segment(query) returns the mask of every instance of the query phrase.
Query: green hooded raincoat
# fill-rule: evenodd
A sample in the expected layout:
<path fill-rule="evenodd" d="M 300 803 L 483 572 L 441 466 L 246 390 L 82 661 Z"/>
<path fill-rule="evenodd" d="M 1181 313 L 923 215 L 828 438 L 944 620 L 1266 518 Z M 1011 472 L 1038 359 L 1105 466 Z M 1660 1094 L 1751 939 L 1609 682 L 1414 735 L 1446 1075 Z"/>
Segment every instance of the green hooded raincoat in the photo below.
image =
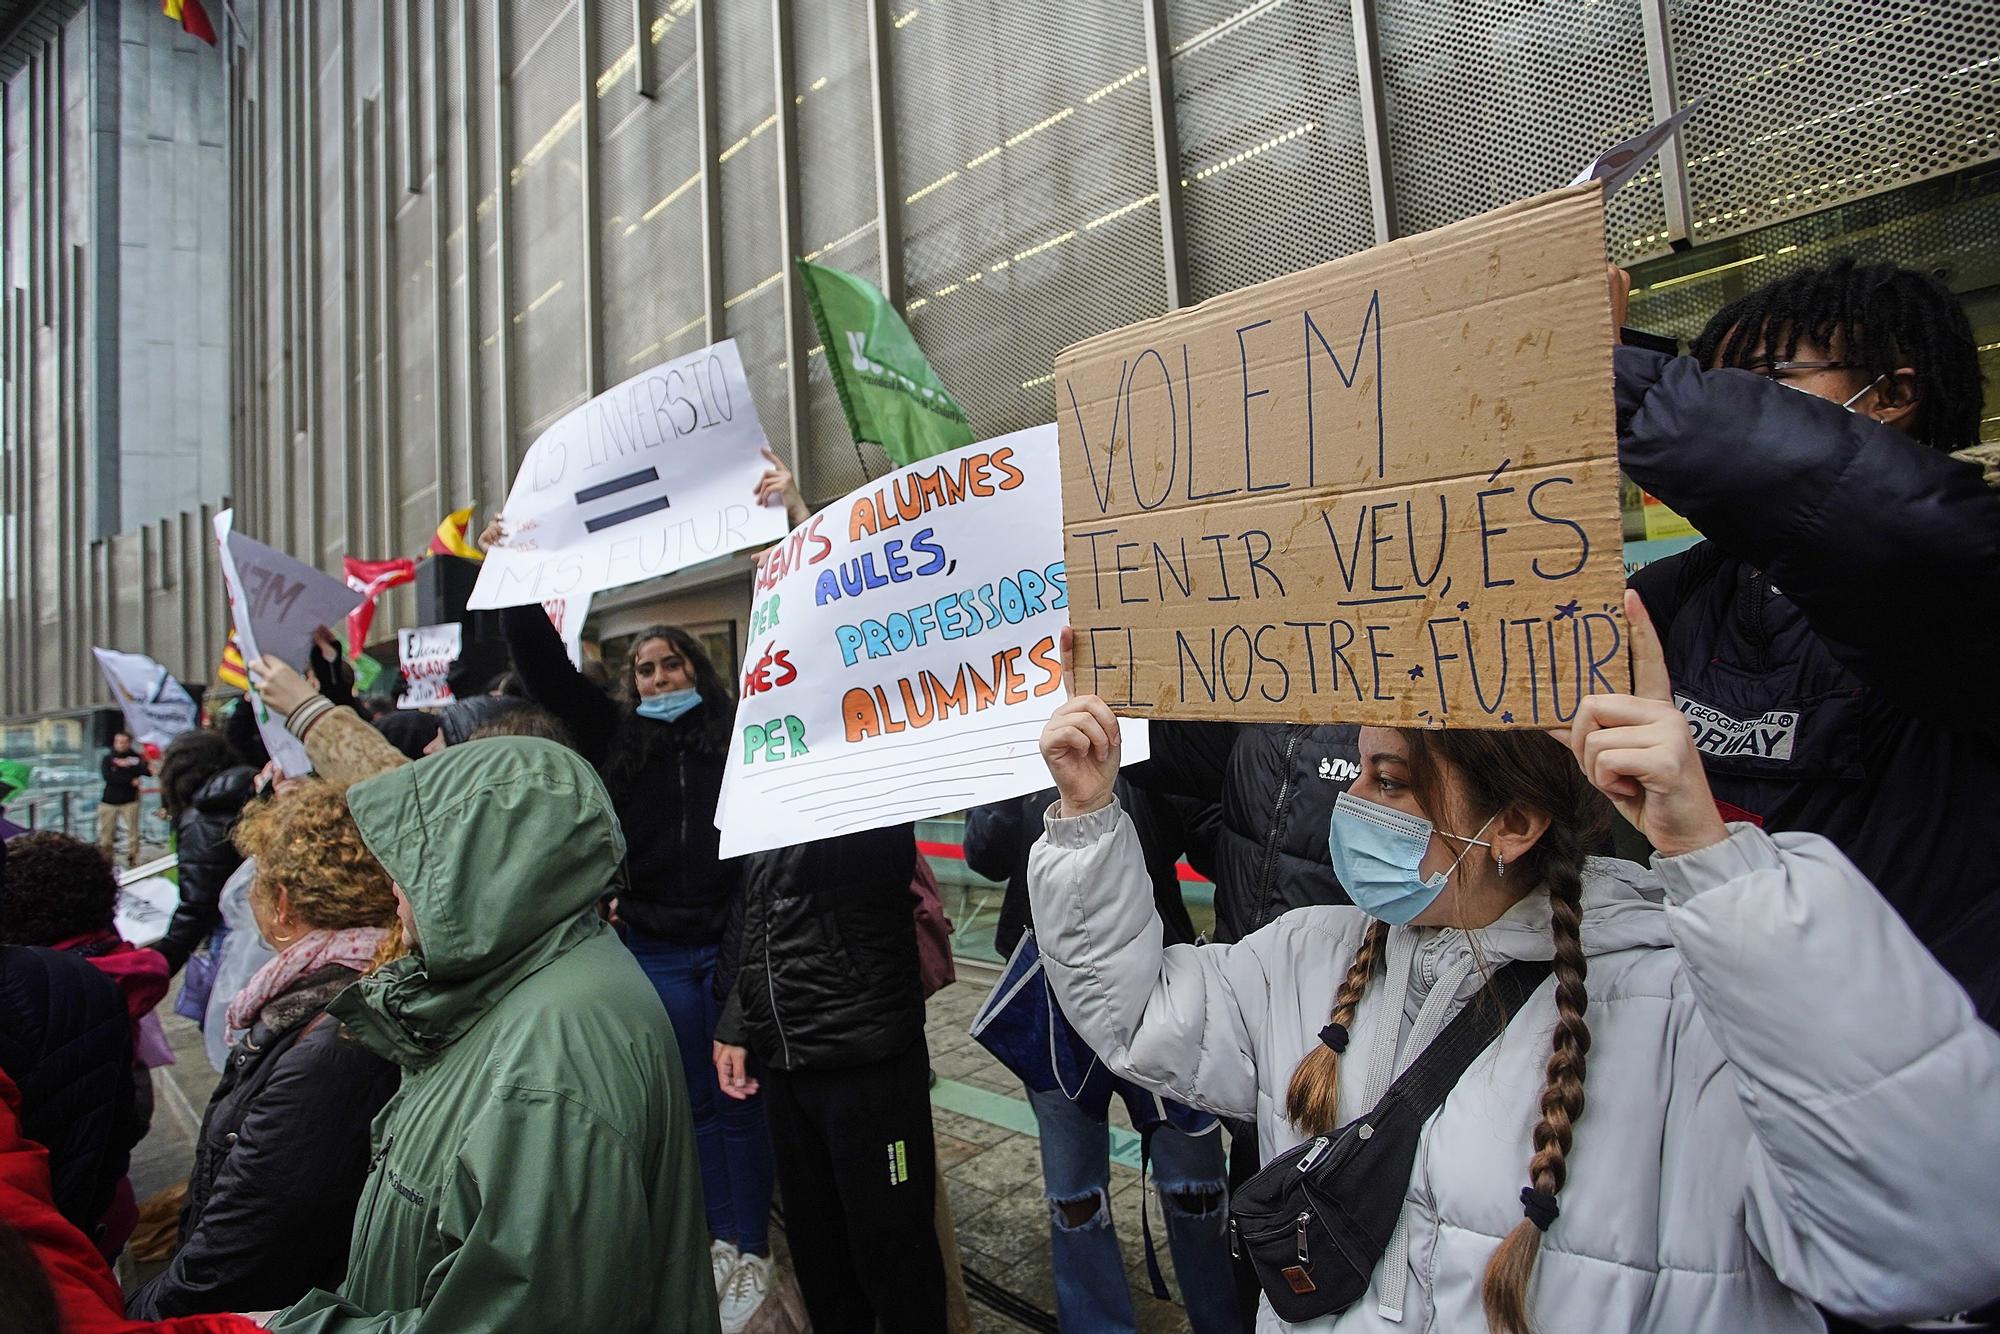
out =
<path fill-rule="evenodd" d="M 357 1211 L 349 1273 L 338 1294 L 313 1291 L 272 1323 L 282 1331 L 482 1334 L 486 1331 L 716 1331 L 717 1313 L 688 1102 L 673 1035 L 658 995 L 593 906 L 615 880 L 624 842 L 599 779 L 578 755 L 549 741 L 508 738 L 457 747 L 353 786 L 348 800 L 364 840 L 411 901 L 421 949 L 353 987 L 330 1007 L 368 1046 L 403 1067 L 402 1086 L 375 1123 L 372 1168 Z"/>

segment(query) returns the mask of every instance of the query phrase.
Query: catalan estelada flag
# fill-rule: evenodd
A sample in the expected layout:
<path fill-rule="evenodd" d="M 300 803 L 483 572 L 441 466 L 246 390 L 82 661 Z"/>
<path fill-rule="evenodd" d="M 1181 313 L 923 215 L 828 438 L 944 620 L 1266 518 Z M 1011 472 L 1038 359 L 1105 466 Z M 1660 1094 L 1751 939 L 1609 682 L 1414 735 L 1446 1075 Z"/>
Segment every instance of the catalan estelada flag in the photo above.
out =
<path fill-rule="evenodd" d="M 447 515 L 439 525 L 428 547 L 428 553 L 457 556 L 474 561 L 483 561 L 484 553 L 470 540 L 469 528 L 474 512 L 474 508 L 469 506 Z"/>
<path fill-rule="evenodd" d="M 186 33 L 213 46 L 217 44 L 217 35 L 200 0 L 163 0 L 163 15 L 180 23 Z"/>
<path fill-rule="evenodd" d="M 219 683 L 247 692 L 250 686 L 244 661 L 238 646 L 236 634 L 233 628 L 229 632 L 221 660 L 216 670 L 216 677 Z"/>

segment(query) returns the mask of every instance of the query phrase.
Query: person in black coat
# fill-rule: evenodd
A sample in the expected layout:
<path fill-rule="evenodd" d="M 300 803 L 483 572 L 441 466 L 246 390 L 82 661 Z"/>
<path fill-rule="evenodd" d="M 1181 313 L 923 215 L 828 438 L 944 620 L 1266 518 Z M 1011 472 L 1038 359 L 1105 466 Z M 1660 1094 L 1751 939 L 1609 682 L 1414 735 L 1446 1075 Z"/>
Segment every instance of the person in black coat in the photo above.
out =
<path fill-rule="evenodd" d="M 55 1202 L 62 1215 L 104 1249 L 102 1223 L 126 1174 L 139 1126 L 132 1075 L 131 1025 L 123 995 L 115 983 L 79 955 L 25 946 L 0 946 L 0 1069 L 20 1089 L 22 1134 L 47 1147 Z M 0 876 L 4 876 L 4 844 L 0 844 Z"/>
<path fill-rule="evenodd" d="M 806 1222 L 787 1233 L 801 1292 L 814 1329 L 931 1331 L 945 1328 L 945 1277 L 933 1219 L 936 1166 L 929 1103 L 929 1066 L 911 889 L 917 854 L 913 825 L 901 824 L 763 852 L 749 857 L 739 925 L 727 954 L 737 971 L 721 980 L 727 997 L 716 1035 L 716 1073 L 724 1093 L 738 1099 L 763 1088 L 787 1216 Z M 761 1081 L 747 1073 L 751 1057 L 761 1070 Z"/>
<path fill-rule="evenodd" d="M 1667 663 L 1717 799 L 1770 830 L 1824 834 L 1850 857 L 1967 991 L 1988 1023 L 2000 1022 L 2000 861 L 1993 852 L 1994 811 L 2000 804 L 2000 698 L 1989 685 L 2000 662 L 2000 494 L 1950 452 L 1976 442 L 1982 402 L 1972 329 L 1954 296 L 1930 276 L 1844 261 L 1774 282 L 1717 313 L 1684 358 L 1623 346 L 1615 354 L 1621 465 L 1640 485 L 1689 519 L 1708 540 L 1633 575 L 1666 649 Z"/>
<path fill-rule="evenodd" d="M 238 1036 L 203 1119 L 181 1222 L 181 1245 L 167 1269 L 127 1297 L 127 1313 L 137 1319 L 283 1307 L 315 1287 L 333 1288 L 344 1278 L 354 1213 L 368 1169 L 371 1123 L 399 1086 L 399 1068 L 371 1052 L 325 1011 L 332 1000 L 399 949 L 393 884 L 364 846 L 340 793 L 323 782 L 310 780 L 246 815 L 238 836 L 258 862 L 250 899 L 262 935 L 281 951 L 230 1004 L 229 1025 Z"/>
<path fill-rule="evenodd" d="M 221 924 L 220 901 L 222 887 L 244 859 L 230 839 L 237 820 L 254 793 L 257 770 L 244 763 L 239 751 L 220 733 L 198 729 L 175 738 L 162 756 L 159 775 L 162 807 L 175 829 L 180 897 L 164 937 L 153 943 L 176 973 Z M 239 714 L 250 706 L 238 704 Z"/>

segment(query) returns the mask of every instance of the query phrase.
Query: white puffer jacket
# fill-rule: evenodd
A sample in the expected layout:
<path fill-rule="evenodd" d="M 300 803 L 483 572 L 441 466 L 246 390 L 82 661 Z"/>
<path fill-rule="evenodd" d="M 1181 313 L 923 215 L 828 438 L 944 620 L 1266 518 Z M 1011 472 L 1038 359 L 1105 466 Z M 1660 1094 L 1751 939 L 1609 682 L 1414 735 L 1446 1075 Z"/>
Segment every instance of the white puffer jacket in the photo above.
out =
<path fill-rule="evenodd" d="M 1853 866 L 1824 838 L 1737 826 L 1722 845 L 1644 867 L 1593 859 L 1584 876 L 1582 942 L 1589 959 L 1586 1107 L 1577 1126 L 1558 1218 L 1544 1239 L 1529 1299 L 1539 1334 L 1820 1331 L 1813 1302 L 1874 1324 L 1968 1310 L 2000 1293 L 2000 1035 L 1976 1020 L 1968 1001 Z M 1284 1116 L 1285 1091 L 1296 1065 L 1313 1046 L 1369 919 L 1352 907 L 1298 908 L 1233 946 L 1163 946 L 1131 821 L 1116 806 L 1071 820 L 1050 816 L 1029 868 L 1035 926 L 1053 988 L 1077 1029 L 1116 1073 L 1224 1116 L 1255 1120 L 1266 1159 L 1302 1139 Z M 1340 1316 L 1298 1327 L 1318 1331 L 1481 1331 L 1484 1268 L 1500 1238 L 1517 1224 L 1555 1013 L 1551 978 L 1466 1074 L 1424 1132 L 1399 1231 L 1366 1296 Z M 1342 1063 L 1338 1121 L 1358 1117 L 1484 981 L 1480 965 L 1551 956 L 1547 896 L 1535 893 L 1476 937 L 1449 929 L 1393 928 L 1387 965 L 1361 1002 Z M 1264 1304 L 1259 1329 L 1287 1329 Z"/>

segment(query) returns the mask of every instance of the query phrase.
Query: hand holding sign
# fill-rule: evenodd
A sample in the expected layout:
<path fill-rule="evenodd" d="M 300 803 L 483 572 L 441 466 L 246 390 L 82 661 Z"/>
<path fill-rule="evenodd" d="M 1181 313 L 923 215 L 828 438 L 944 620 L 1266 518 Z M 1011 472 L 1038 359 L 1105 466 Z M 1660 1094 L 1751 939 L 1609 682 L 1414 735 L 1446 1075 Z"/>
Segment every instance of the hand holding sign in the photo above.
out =
<path fill-rule="evenodd" d="M 1062 798 L 1061 813 L 1065 818 L 1086 814 L 1109 805 L 1121 762 L 1121 742 L 1118 719 L 1102 699 L 1094 695 L 1075 696 L 1073 692 L 1073 631 L 1065 626 L 1059 638 L 1064 683 L 1071 697 L 1057 708 L 1042 729 L 1039 748 Z"/>
<path fill-rule="evenodd" d="M 1729 836 L 1717 809 L 1684 715 L 1675 704 L 1661 646 L 1638 593 L 1627 590 L 1624 609 L 1630 636 L 1634 675 L 1634 694 L 1602 694 L 1585 697 L 1571 726 L 1553 733 L 1573 750 L 1586 777 L 1611 799 L 1622 816 L 1646 837 L 1660 854 L 1675 856 L 1712 846 Z"/>
<path fill-rule="evenodd" d="M 313 682 L 281 660 L 269 655 L 261 655 L 246 664 L 248 675 L 265 702 L 281 717 L 287 717 L 302 704 L 319 693 Z"/>

